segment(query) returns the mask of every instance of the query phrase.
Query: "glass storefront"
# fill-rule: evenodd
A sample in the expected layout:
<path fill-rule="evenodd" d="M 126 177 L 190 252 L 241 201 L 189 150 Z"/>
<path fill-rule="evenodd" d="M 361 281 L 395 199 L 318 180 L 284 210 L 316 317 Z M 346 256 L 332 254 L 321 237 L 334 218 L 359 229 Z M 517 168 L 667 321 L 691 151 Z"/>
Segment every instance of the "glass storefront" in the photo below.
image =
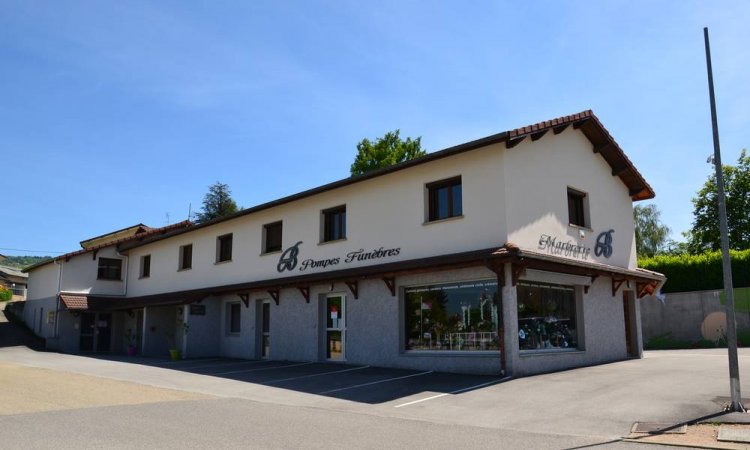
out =
<path fill-rule="evenodd" d="M 497 291 L 497 281 L 484 280 L 478 281 L 412 287 L 405 289 L 405 350 L 460 351 L 499 351 L 498 320 L 499 293 Z"/>
<path fill-rule="evenodd" d="M 569 286 L 538 283 L 520 282 L 517 286 L 519 350 L 555 350 L 574 349 L 578 347 L 576 314 L 576 296 L 574 287 Z"/>

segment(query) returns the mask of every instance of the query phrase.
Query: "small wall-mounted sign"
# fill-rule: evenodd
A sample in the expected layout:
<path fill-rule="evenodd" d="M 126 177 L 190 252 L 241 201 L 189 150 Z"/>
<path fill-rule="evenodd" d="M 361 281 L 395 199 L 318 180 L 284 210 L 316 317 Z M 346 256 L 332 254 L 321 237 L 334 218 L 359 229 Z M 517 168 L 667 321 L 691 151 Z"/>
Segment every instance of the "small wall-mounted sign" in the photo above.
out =
<path fill-rule="evenodd" d="M 190 306 L 189 310 L 189 314 L 191 315 L 198 316 L 205 316 L 206 312 L 206 306 L 204 305 L 188 305 Z"/>

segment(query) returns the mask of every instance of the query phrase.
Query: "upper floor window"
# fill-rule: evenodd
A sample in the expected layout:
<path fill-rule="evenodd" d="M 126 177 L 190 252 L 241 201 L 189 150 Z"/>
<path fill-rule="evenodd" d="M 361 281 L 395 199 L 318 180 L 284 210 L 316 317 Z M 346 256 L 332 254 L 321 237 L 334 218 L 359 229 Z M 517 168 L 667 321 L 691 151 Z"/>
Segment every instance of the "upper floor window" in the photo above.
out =
<path fill-rule="evenodd" d="M 232 246 L 233 236 L 231 233 L 217 237 L 217 243 L 216 262 L 232 261 Z"/>
<path fill-rule="evenodd" d="M 115 280 L 120 281 L 122 273 L 122 259 L 106 258 L 98 258 L 98 265 L 97 278 L 103 280 Z"/>
<path fill-rule="evenodd" d="M 150 277 L 151 254 L 141 256 L 140 261 L 140 278 L 146 278 Z"/>
<path fill-rule="evenodd" d="M 586 215 L 586 193 L 570 188 L 568 188 L 567 193 L 568 202 L 569 224 L 582 227 L 588 227 L 589 225 Z"/>
<path fill-rule="evenodd" d="M 323 220 L 323 237 L 322 242 L 333 241 L 346 238 L 346 206 L 342 205 L 334 208 L 327 209 L 322 212 Z"/>
<path fill-rule="evenodd" d="M 179 270 L 184 270 L 191 269 L 192 265 L 192 252 L 193 248 L 192 244 L 188 244 L 180 247 L 179 262 Z"/>
<path fill-rule="evenodd" d="M 267 224 L 263 226 L 263 247 L 262 252 L 267 253 L 279 251 L 282 249 L 282 221 L 278 221 L 278 222 Z"/>
<path fill-rule="evenodd" d="M 434 182 L 427 185 L 428 197 L 428 221 L 434 221 L 463 215 L 462 214 L 462 189 L 461 176 Z"/>

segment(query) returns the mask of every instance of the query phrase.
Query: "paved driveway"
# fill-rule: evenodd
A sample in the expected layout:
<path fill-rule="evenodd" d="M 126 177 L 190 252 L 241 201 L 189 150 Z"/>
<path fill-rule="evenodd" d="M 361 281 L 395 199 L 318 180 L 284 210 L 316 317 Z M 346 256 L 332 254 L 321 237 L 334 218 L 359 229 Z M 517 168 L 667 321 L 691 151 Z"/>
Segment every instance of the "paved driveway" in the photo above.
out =
<path fill-rule="evenodd" d="M 316 411 L 340 418 L 365 416 L 421 422 L 450 427 L 471 427 L 530 436 L 564 436 L 583 439 L 579 442 L 611 442 L 626 434 L 634 421 L 676 422 L 695 419 L 718 412 L 729 390 L 725 350 L 707 350 L 647 352 L 646 358 L 506 381 L 494 377 L 468 376 L 358 366 L 301 362 L 278 362 L 217 359 L 173 362 L 143 359 L 117 360 L 38 352 L 22 347 L 0 348 L 0 362 L 121 380 L 157 387 L 262 403 L 271 408 L 292 406 L 287 411 Z M 750 375 L 750 350 L 740 349 L 740 369 L 746 380 Z M 750 383 L 743 383 L 743 392 L 750 393 Z"/>

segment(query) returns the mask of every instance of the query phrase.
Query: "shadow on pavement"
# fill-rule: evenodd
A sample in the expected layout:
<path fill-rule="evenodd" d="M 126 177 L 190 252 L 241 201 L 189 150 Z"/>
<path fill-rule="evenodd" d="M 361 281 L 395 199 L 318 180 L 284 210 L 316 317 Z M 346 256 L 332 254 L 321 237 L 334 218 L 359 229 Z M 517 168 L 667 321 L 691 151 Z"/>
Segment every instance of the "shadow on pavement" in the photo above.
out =
<path fill-rule="evenodd" d="M 45 349 L 45 342 L 43 338 L 37 337 L 34 333 L 27 329 L 25 325 L 17 323 L 7 318 L 4 311 L 0 310 L 0 348 L 16 346 L 25 346 L 31 349 L 40 351 Z"/>
<path fill-rule="evenodd" d="M 141 365 L 256 384 L 363 403 L 378 404 L 416 396 L 412 400 L 440 395 L 458 395 L 506 381 L 498 376 L 484 375 L 472 375 L 410 370 L 324 362 L 249 360 L 218 358 L 190 359 L 174 361 L 143 357 L 130 357 L 115 355 L 83 355 L 93 358 Z"/>

